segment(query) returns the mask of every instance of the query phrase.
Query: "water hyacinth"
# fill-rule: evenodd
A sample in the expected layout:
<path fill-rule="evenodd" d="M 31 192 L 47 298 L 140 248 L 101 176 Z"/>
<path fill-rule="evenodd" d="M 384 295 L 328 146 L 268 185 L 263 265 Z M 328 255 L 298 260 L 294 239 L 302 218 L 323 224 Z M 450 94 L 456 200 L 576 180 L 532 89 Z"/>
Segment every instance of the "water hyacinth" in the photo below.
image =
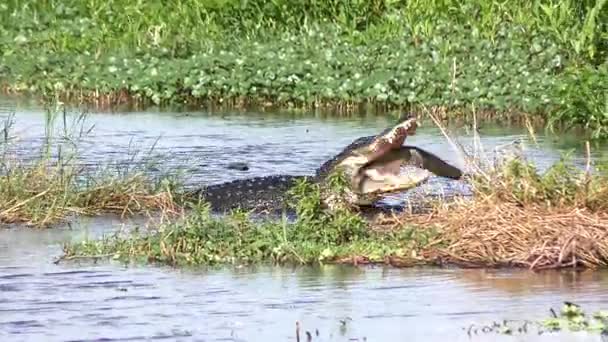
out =
<path fill-rule="evenodd" d="M 472 104 L 494 111 L 521 111 L 552 119 L 552 123 L 581 126 L 593 132 L 593 138 L 607 137 L 605 95 L 601 88 L 608 76 L 605 66 L 607 37 L 605 1 L 517 2 L 507 6 L 498 2 L 478 0 L 466 3 L 454 0 L 434 4 L 380 0 L 365 2 L 344 0 L 328 3 L 315 1 L 305 4 L 291 0 L 248 2 L 184 1 L 173 5 L 171 11 L 163 11 L 156 2 L 124 3 L 120 0 L 106 2 L 92 1 L 85 3 L 74 1 L 44 4 L 32 1 L 9 1 L 0 8 L 0 81 L 6 91 L 45 94 L 107 105 L 125 101 L 160 105 L 213 103 L 228 106 L 253 104 L 313 108 L 329 105 L 344 108 L 368 102 L 381 106 L 429 106 L 462 107 Z M 584 96 L 578 86 L 581 82 L 596 90 Z"/>

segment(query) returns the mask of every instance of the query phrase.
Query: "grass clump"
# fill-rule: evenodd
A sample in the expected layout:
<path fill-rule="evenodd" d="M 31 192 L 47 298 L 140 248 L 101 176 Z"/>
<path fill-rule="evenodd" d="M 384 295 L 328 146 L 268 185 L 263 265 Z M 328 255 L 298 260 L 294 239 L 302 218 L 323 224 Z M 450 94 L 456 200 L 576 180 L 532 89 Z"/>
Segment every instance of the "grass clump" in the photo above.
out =
<path fill-rule="evenodd" d="M 469 180 L 473 194 L 472 198 L 439 205 L 430 214 L 409 216 L 385 221 L 388 226 L 398 227 L 403 220 L 418 225 L 431 225 L 437 228 L 444 246 L 427 251 L 429 258 L 470 267 L 491 266 L 510 266 L 543 269 L 581 266 L 591 268 L 608 266 L 608 173 L 605 165 L 599 165 L 592 171 L 590 158 L 585 168 L 574 167 L 567 155 L 542 173 L 522 156 L 516 153 L 490 163 L 479 158 L 472 161 L 472 173 Z"/>
<path fill-rule="evenodd" d="M 472 183 L 478 195 L 501 202 L 513 203 L 523 207 L 527 205 L 541 204 L 548 207 L 573 207 L 590 210 L 595 212 L 608 210 L 608 174 L 605 167 L 600 164 L 596 173 L 591 174 L 589 170 L 581 170 L 574 165 L 568 155 L 564 155 L 561 160 L 553 164 L 542 175 L 533 164 L 520 158 L 508 160 L 498 167 L 485 174 L 474 177 Z"/>
<path fill-rule="evenodd" d="M 71 147 L 77 146 L 79 140 L 84 138 L 84 133 L 90 133 L 92 129 L 83 130 L 85 116 L 78 116 L 75 127 L 67 128 L 67 113 L 63 113 L 64 127 L 60 130 L 66 134 L 57 137 L 53 136 L 55 119 L 60 115 L 50 109 L 47 115 L 47 135 L 44 139 L 38 156 L 32 149 L 32 160 L 28 161 L 14 154 L 25 151 L 27 147 L 17 148 L 13 142 L 17 137 L 12 134 L 11 129 L 15 119 L 11 115 L 4 123 L 0 162 L 0 224 L 22 224 L 35 227 L 48 227 L 63 222 L 71 216 L 80 215 L 97 215 L 103 213 L 116 213 L 122 216 L 155 212 L 174 213 L 180 211 L 179 198 L 175 195 L 179 185 L 174 178 L 165 176 L 155 177 L 146 174 L 144 170 L 130 169 L 125 171 L 86 167 L 78 163 L 78 150 Z"/>
<path fill-rule="evenodd" d="M 81 242 L 65 245 L 63 259 L 83 257 L 112 256 L 121 260 L 136 260 L 174 265 L 197 265 L 271 263 L 286 264 L 341 263 L 363 264 L 370 263 L 412 264 L 418 262 L 417 251 L 431 242 L 436 232 L 429 230 L 418 230 L 412 227 L 396 232 L 387 232 L 370 230 L 366 221 L 359 215 L 346 208 L 337 208 L 330 210 L 321 204 L 322 185 L 302 181 L 293 188 L 294 206 L 299 217 L 294 221 L 255 221 L 243 212 L 236 211 L 222 218 L 212 217 L 205 203 L 193 203 L 191 212 L 178 221 L 166 223 L 149 232 L 136 231 L 124 234 L 119 232 L 101 240 Z"/>
<path fill-rule="evenodd" d="M 173 185 L 167 182 L 159 184 L 152 184 L 150 179 L 143 174 L 135 173 L 126 176 L 106 175 L 86 175 L 89 179 L 85 185 L 80 179 L 85 175 L 79 174 L 79 169 L 68 165 L 49 165 L 43 160 L 34 165 L 11 165 L 0 178 L 0 224 L 22 224 L 38 227 L 47 227 L 62 222 L 71 215 L 95 215 L 103 213 L 117 213 L 121 216 L 160 210 L 174 213 L 178 208 L 173 195 Z"/>

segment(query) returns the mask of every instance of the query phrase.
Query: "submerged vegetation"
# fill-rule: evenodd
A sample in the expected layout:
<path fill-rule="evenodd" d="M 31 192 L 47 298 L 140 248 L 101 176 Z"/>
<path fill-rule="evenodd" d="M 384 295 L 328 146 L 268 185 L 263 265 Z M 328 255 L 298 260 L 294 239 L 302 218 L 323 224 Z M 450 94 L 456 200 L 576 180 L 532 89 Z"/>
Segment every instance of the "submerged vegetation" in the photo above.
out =
<path fill-rule="evenodd" d="M 319 1 L 303 2 L 291 0 L 236 1 L 178 1 L 167 11 L 162 2 L 90 1 L 23 1 L 9 0 L 0 5 L 0 79 L 6 92 L 28 92 L 66 99 L 109 105 L 124 102 L 167 104 L 185 103 L 235 106 L 252 105 L 314 108 L 328 106 L 342 110 L 349 110 L 363 103 L 372 103 L 380 108 L 411 106 L 465 107 L 472 103 L 490 112 L 525 112 L 546 119 L 551 126 L 584 127 L 595 138 L 608 138 L 608 0 L 564 1 L 551 0 L 503 2 L 489 0 L 399 1 Z"/>

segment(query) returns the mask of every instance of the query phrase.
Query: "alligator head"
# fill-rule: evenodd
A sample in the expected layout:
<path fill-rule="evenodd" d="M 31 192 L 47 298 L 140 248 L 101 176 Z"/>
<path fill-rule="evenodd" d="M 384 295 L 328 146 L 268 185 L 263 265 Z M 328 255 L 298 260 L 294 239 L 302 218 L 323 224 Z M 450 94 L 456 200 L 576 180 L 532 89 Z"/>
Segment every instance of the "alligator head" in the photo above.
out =
<path fill-rule="evenodd" d="M 440 176 L 459 179 L 462 174 L 460 170 L 446 163 L 433 154 L 416 147 L 403 145 L 407 136 L 415 134 L 418 124 L 415 118 L 407 117 L 402 119 L 395 125 L 377 135 L 358 138 L 320 166 L 314 176 L 280 175 L 273 175 L 241 179 L 209 186 L 193 191 L 190 195 L 205 198 L 215 211 L 225 211 L 237 208 L 264 212 L 284 209 L 284 203 L 289 201 L 285 195 L 295 185 L 297 180 L 305 179 L 318 183 L 326 182 L 330 173 L 338 169 L 342 170 L 348 180 L 347 188 L 345 192 L 347 204 L 352 207 L 369 206 L 388 193 L 403 192 L 424 183 L 430 176 L 430 172 Z M 323 202 L 331 208 L 336 204 L 336 200 L 344 194 L 336 194 L 331 191 L 323 196 Z M 415 166 L 401 175 L 401 167 L 410 165 Z"/>
<path fill-rule="evenodd" d="M 412 146 L 403 146 L 406 136 L 415 134 L 418 124 L 415 118 L 407 118 L 392 128 L 367 141 L 363 141 L 360 145 L 352 148 L 341 158 L 335 162 L 334 169 L 343 171 L 349 182 L 349 186 L 346 190 L 346 199 L 350 204 L 360 206 L 370 205 L 384 195 L 397 192 L 402 192 L 418 186 L 427 181 L 433 173 L 439 176 L 455 179 L 460 179 L 462 172 L 433 154 L 420 148 Z M 405 173 L 401 173 L 403 167 L 411 166 Z"/>

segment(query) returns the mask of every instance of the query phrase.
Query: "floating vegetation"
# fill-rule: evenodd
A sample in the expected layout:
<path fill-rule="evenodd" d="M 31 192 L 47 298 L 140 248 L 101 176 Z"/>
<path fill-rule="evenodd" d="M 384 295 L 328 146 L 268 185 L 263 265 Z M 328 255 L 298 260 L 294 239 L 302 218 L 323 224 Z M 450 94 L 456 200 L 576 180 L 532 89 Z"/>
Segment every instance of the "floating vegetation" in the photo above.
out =
<path fill-rule="evenodd" d="M 487 0 L 468 2 L 454 0 L 431 3 L 420 1 L 348 1 L 301 3 L 293 0 L 245 2 L 189 1 L 174 4 L 171 11 L 164 11 L 154 2 L 90 1 L 85 4 L 74 0 L 61 3 L 11 0 L 0 6 L 0 80 L 6 92 L 29 92 L 105 106 L 126 103 L 170 105 L 187 103 L 238 107 L 254 105 L 312 109 L 322 107 L 350 111 L 365 103 L 381 108 L 421 106 L 465 107 L 472 103 L 494 112 L 525 112 L 550 120 L 551 126 L 584 127 L 597 139 L 606 137 L 606 100 L 608 38 L 606 1 L 549 1 L 505 3 Z"/>
<path fill-rule="evenodd" d="M 558 316 L 553 309 L 552 311 L 552 317 L 542 321 L 543 326 L 551 331 L 560 331 L 564 330 L 579 331 L 588 331 L 599 332 L 604 335 L 608 335 L 608 311 L 599 311 L 587 316 L 580 306 L 569 302 L 565 302 Z"/>
<path fill-rule="evenodd" d="M 476 335 L 480 333 L 494 333 L 511 335 L 536 333 L 541 334 L 567 331 L 568 332 L 581 332 L 598 333 L 604 336 L 608 336 L 608 312 L 600 310 L 590 315 L 586 314 L 579 305 L 569 302 L 565 302 L 558 315 L 554 309 L 550 309 L 551 317 L 536 321 L 506 320 L 499 322 L 494 322 L 490 325 L 480 326 L 474 325 L 464 328 L 469 336 Z"/>

